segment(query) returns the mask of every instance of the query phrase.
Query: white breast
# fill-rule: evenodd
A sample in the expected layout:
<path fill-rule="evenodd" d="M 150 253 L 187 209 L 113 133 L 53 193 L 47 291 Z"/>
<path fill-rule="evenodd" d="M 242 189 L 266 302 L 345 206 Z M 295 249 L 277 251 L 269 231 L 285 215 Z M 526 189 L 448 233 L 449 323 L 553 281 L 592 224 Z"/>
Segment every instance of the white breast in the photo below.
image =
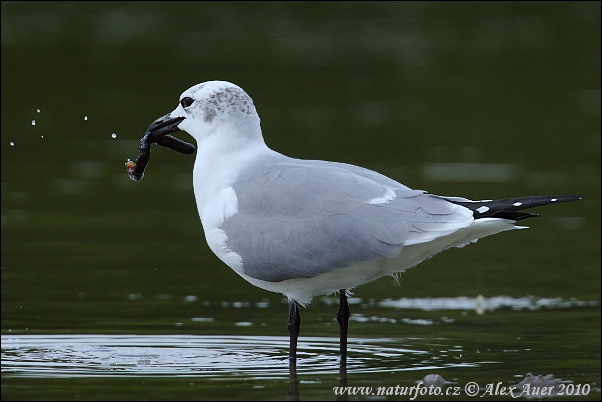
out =
<path fill-rule="evenodd" d="M 198 210 L 208 245 L 215 255 L 231 268 L 239 273 L 243 273 L 243 264 L 242 257 L 227 246 L 228 235 L 220 228 L 224 222 L 238 212 L 238 198 L 232 186 L 238 178 L 240 172 L 244 171 L 263 152 L 255 148 L 245 148 L 237 150 L 232 150 L 226 154 L 222 152 L 213 152 L 208 140 L 204 148 L 198 152 L 193 173 L 194 191 Z"/>

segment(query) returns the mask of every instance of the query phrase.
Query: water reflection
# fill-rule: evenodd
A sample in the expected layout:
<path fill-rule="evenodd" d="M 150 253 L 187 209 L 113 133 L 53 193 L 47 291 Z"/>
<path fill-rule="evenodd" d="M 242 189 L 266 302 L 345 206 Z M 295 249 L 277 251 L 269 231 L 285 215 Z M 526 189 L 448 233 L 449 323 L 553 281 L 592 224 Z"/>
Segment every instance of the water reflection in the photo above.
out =
<path fill-rule="evenodd" d="M 463 348 L 457 345 L 448 347 L 440 340 L 438 356 L 420 348 L 421 339 L 349 339 L 349 352 L 352 357 L 345 359 L 337 358 L 338 338 L 310 337 L 301 340 L 298 360 L 290 362 L 287 357 L 288 337 L 249 336 L 245 337 L 217 336 L 53 335 L 3 336 L 2 341 L 2 378 L 82 378 L 141 377 L 196 378 L 250 380 L 284 380 L 288 382 L 287 400 L 300 401 L 300 386 L 304 377 L 322 375 L 317 382 L 328 388 L 326 376 L 337 375 L 338 380 L 332 391 L 337 400 L 348 400 L 348 396 L 367 395 L 405 395 L 427 391 L 434 395 L 443 395 L 441 389 L 445 387 L 454 387 L 459 393 L 463 385 L 454 380 L 450 381 L 437 373 L 453 368 L 469 367 L 478 368 L 493 363 L 474 360 L 463 353 Z M 553 375 L 535 376 L 529 373 L 520 383 L 513 385 L 528 398 L 535 391 L 538 398 L 545 387 L 546 396 L 555 396 L 570 389 L 573 395 L 586 395 L 593 391 L 600 392 L 589 384 L 573 385 L 571 381 L 556 380 Z M 357 381 L 357 374 L 373 373 L 382 374 L 401 371 L 415 372 L 414 386 L 366 386 L 366 381 Z M 474 390 L 480 394 L 487 394 L 487 389 L 482 387 Z M 427 370 L 432 373 L 424 375 Z"/>
<path fill-rule="evenodd" d="M 462 359 L 462 348 L 450 346 L 448 352 L 433 358 L 433 351 L 417 348 L 421 340 L 379 339 L 368 339 L 354 338 L 349 340 L 349 358 L 341 365 L 338 356 L 338 338 L 324 337 L 305 337 L 299 340 L 299 349 L 296 367 L 291 370 L 287 356 L 289 337 L 257 336 L 214 336 L 166 335 L 162 336 L 112 335 L 37 335 L 15 336 L 2 335 L 2 376 L 61 378 L 105 376 L 149 376 L 162 375 L 225 378 L 232 376 L 244 376 L 249 379 L 284 378 L 299 375 L 310 374 L 314 375 L 340 373 L 343 379 L 347 373 L 372 373 L 473 366 L 481 364 Z"/>
<path fill-rule="evenodd" d="M 338 338 L 318 337 L 307 337 L 299 341 L 300 350 L 296 361 L 290 362 L 287 357 L 288 337 L 249 336 L 245 337 L 223 336 L 193 336 L 43 335 L 9 336 L 3 335 L 2 340 L 2 378 L 18 377 L 51 378 L 166 376 L 222 379 L 231 378 L 254 380 L 263 379 L 287 379 L 289 384 L 288 400 L 299 400 L 299 377 L 306 375 L 330 375 L 338 373 L 338 387 L 348 387 L 348 374 L 430 370 L 457 367 L 476 367 L 483 364 L 462 359 L 462 348 L 450 347 L 449 354 L 435 358 L 431 351 L 421 350 L 415 346 L 420 340 L 380 339 L 349 339 L 348 349 L 351 357 L 347 359 L 338 358 Z M 347 400 L 347 393 L 337 394 L 337 400 Z"/>
<path fill-rule="evenodd" d="M 481 315 L 485 310 L 492 311 L 502 308 L 510 308 L 513 310 L 526 310 L 535 311 L 544 308 L 562 308 L 596 306 L 598 305 L 597 301 L 582 301 L 575 298 L 565 299 L 560 297 L 552 298 L 540 298 L 533 296 L 521 297 L 517 298 L 506 296 L 498 296 L 486 298 L 480 295 L 475 298 L 463 296 L 448 298 L 401 298 L 397 300 L 386 299 L 377 303 L 379 307 L 386 307 L 400 309 L 414 309 L 426 311 L 449 310 L 474 310 Z"/>

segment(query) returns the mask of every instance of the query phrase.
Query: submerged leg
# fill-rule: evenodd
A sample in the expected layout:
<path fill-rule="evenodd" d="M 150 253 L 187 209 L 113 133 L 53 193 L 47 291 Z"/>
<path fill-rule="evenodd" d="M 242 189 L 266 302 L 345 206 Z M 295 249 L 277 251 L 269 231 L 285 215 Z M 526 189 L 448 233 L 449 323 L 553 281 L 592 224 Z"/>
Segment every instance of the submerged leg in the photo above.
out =
<path fill-rule="evenodd" d="M 289 363 L 289 389 L 288 394 L 287 401 L 300 401 L 299 391 L 298 386 L 298 380 L 296 370 L 296 363 L 295 359 L 291 359 Z"/>
<path fill-rule="evenodd" d="M 295 364 L 297 347 L 297 341 L 300 328 L 300 316 L 299 309 L 297 305 L 294 301 L 289 299 L 289 309 L 288 328 L 290 336 L 290 341 L 289 358 L 291 364 Z"/>
<path fill-rule="evenodd" d="M 347 343 L 348 323 L 350 315 L 350 311 L 348 302 L 346 294 L 344 288 L 338 292 L 340 292 L 340 306 L 337 312 L 336 317 L 340 327 L 340 353 L 342 362 L 346 360 L 347 354 Z"/>

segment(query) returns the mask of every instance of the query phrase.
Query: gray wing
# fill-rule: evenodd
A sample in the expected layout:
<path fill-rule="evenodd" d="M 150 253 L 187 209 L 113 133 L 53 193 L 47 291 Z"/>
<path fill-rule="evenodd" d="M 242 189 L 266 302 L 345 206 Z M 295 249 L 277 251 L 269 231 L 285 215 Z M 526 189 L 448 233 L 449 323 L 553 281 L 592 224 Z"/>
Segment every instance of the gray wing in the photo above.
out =
<path fill-rule="evenodd" d="M 228 237 L 228 247 L 242 256 L 244 274 L 260 280 L 276 282 L 288 279 L 312 277 L 360 262 L 395 257 L 413 237 L 423 238 L 428 233 L 458 228 L 457 205 L 419 190 L 412 190 L 378 173 L 355 166 L 331 162 L 298 160 L 285 157 L 275 160 L 261 161 L 245 171 L 233 186 L 238 198 L 238 211 L 221 226 Z"/>

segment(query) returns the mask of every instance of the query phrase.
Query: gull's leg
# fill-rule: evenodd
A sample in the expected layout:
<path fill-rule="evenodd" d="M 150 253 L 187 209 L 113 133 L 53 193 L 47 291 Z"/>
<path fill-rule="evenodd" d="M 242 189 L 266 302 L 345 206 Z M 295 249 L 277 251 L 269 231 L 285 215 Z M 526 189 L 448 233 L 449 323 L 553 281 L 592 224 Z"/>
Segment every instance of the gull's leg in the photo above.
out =
<path fill-rule="evenodd" d="M 297 305 L 294 301 L 289 299 L 289 309 L 288 328 L 290 336 L 290 345 L 289 354 L 290 364 L 295 364 L 296 362 L 297 341 L 300 328 L 300 316 L 299 309 Z"/>
<path fill-rule="evenodd" d="M 344 289 L 340 291 L 340 306 L 336 315 L 340 328 L 340 357 L 339 380 L 339 385 L 342 389 L 346 389 L 347 385 L 347 371 L 346 367 L 347 349 L 347 344 L 348 322 L 350 314 L 350 310 L 345 291 Z M 337 396 L 337 401 L 347 401 L 349 396 L 345 393 Z"/>
<path fill-rule="evenodd" d="M 299 391 L 298 386 L 298 382 L 296 370 L 296 363 L 293 358 L 289 363 L 289 388 L 287 400 L 290 401 L 300 401 Z"/>
<path fill-rule="evenodd" d="M 350 311 L 345 290 L 341 288 L 340 293 L 340 306 L 337 312 L 336 317 L 340 327 L 340 353 L 342 362 L 346 360 L 347 354 L 347 345 L 348 323 L 350 315 Z"/>

